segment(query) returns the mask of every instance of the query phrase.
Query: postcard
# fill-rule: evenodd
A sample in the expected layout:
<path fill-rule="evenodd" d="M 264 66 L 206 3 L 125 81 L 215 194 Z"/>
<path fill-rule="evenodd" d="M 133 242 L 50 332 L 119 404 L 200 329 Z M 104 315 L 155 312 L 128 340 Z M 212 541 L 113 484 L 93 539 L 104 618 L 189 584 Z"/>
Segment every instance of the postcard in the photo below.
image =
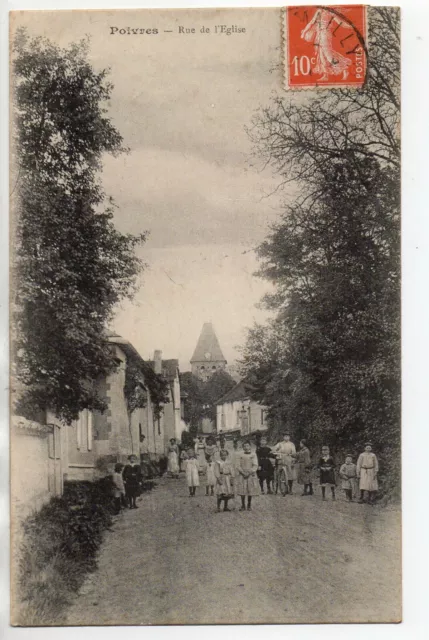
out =
<path fill-rule="evenodd" d="M 393 623 L 401 621 L 400 226 L 400 9 L 359 5 L 309 6 L 251 9 L 19 11 L 10 13 L 11 88 L 10 237 L 12 624 L 18 626 Z"/>

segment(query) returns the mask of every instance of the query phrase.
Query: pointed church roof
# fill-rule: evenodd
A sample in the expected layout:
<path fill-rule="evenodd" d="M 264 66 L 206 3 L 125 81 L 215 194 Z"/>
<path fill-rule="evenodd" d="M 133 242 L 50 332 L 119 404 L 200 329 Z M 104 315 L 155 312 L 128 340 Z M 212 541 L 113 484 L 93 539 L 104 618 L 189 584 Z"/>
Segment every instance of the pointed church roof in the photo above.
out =
<path fill-rule="evenodd" d="M 211 362 L 227 362 L 222 352 L 216 335 L 213 327 L 211 323 L 204 323 L 196 348 L 190 362 L 202 362 L 206 360 L 205 354 L 210 352 L 210 358 L 207 359 Z"/>

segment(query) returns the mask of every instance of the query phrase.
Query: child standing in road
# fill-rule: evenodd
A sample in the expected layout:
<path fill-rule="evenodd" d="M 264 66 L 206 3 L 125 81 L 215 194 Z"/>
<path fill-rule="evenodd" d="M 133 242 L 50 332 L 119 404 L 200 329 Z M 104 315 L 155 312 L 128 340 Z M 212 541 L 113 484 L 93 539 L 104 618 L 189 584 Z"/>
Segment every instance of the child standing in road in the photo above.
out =
<path fill-rule="evenodd" d="M 193 449 L 189 449 L 187 453 L 188 453 L 188 457 L 185 463 L 185 468 L 187 484 L 189 489 L 189 493 L 190 497 L 195 497 L 196 488 L 199 484 L 199 464 L 196 457 L 195 453 Z"/>
<path fill-rule="evenodd" d="M 274 467 L 272 461 L 276 459 L 276 454 L 272 453 L 271 448 L 267 446 L 267 439 L 263 436 L 260 440 L 260 444 L 256 451 L 258 462 L 258 469 L 257 473 L 262 495 L 264 492 L 264 480 L 266 483 L 268 495 L 272 493 L 272 485 L 274 474 Z"/>
<path fill-rule="evenodd" d="M 258 461 L 256 453 L 252 452 L 250 442 L 247 441 L 243 443 L 243 453 L 239 456 L 236 471 L 236 494 L 240 495 L 242 504 L 239 510 L 243 512 L 246 508 L 245 503 L 245 499 L 247 495 L 247 510 L 251 511 L 251 505 L 252 497 L 260 495 L 260 489 L 259 482 L 257 477 Z"/>
<path fill-rule="evenodd" d="M 227 450 L 220 450 L 220 459 L 214 463 L 214 472 L 216 481 L 217 511 L 220 512 L 220 507 L 223 500 L 224 504 L 224 508 L 223 511 L 230 511 L 228 504 L 229 499 L 234 498 L 233 487 L 234 468 L 228 457 L 229 455 Z"/>
<path fill-rule="evenodd" d="M 185 461 L 186 461 L 188 457 L 186 452 L 183 448 L 180 453 L 180 471 L 184 471 L 185 469 Z"/>
<path fill-rule="evenodd" d="M 125 497 L 125 488 L 123 479 L 122 474 L 123 465 L 118 462 L 115 466 L 113 477 L 113 482 L 114 486 L 113 493 L 114 499 L 115 515 L 120 514 L 122 502 Z"/>
<path fill-rule="evenodd" d="M 214 488 L 216 483 L 215 470 L 215 464 L 213 458 L 213 456 L 206 454 L 206 460 L 207 464 L 206 469 L 206 495 L 210 495 L 214 496 Z"/>
<path fill-rule="evenodd" d="M 129 463 L 125 467 L 123 471 L 123 478 L 125 487 L 125 491 L 128 503 L 130 509 L 137 509 L 136 499 L 140 494 L 140 484 L 142 477 L 141 468 L 139 464 L 137 464 L 137 457 L 134 455 L 130 455 L 128 459 Z"/>
<path fill-rule="evenodd" d="M 349 501 L 352 501 L 353 497 L 356 493 L 356 480 L 357 476 L 356 471 L 356 466 L 353 462 L 351 455 L 346 455 L 345 462 L 340 468 L 339 474 L 342 482 L 342 489 L 344 490 L 346 497 Z"/>
<path fill-rule="evenodd" d="M 318 467 L 320 471 L 320 485 L 322 489 L 322 499 L 326 500 L 325 492 L 326 490 L 326 486 L 330 486 L 332 495 L 332 500 L 336 500 L 335 491 L 336 482 L 335 479 L 335 464 L 334 459 L 330 456 L 330 452 L 329 447 L 323 445 L 322 450 L 322 455 L 319 460 Z"/>

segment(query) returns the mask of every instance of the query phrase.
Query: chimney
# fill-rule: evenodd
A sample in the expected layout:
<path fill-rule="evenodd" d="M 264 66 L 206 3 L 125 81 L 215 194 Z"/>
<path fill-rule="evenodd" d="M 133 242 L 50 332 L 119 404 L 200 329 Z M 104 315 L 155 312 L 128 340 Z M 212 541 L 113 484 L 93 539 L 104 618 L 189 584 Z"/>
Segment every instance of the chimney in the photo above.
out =
<path fill-rule="evenodd" d="M 162 373 L 162 351 L 160 350 L 155 350 L 154 353 L 154 371 L 157 375 Z"/>

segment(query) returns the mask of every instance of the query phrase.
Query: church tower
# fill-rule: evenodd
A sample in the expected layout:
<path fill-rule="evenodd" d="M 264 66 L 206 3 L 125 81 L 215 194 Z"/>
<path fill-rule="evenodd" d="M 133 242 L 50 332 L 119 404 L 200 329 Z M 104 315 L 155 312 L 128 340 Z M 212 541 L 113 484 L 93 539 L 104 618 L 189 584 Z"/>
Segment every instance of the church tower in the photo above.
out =
<path fill-rule="evenodd" d="M 193 355 L 190 361 L 193 375 L 194 375 L 202 380 L 206 381 L 218 370 L 225 369 L 227 362 L 223 355 L 216 335 L 213 327 L 211 323 L 204 323 L 198 342 Z"/>

